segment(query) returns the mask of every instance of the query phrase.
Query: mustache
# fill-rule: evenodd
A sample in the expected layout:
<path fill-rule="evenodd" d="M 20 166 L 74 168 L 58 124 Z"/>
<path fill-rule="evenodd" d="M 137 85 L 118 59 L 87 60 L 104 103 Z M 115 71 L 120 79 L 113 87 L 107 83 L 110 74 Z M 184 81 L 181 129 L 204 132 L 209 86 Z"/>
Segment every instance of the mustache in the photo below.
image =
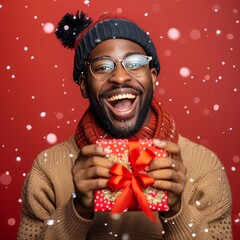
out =
<path fill-rule="evenodd" d="M 127 88 L 132 89 L 136 91 L 140 94 L 143 94 L 143 90 L 141 88 L 132 86 L 127 83 L 125 83 L 120 85 L 118 84 L 114 84 L 110 86 L 112 87 L 110 87 L 99 94 L 99 98 L 101 98 L 108 94 L 110 92 L 117 89 Z"/>

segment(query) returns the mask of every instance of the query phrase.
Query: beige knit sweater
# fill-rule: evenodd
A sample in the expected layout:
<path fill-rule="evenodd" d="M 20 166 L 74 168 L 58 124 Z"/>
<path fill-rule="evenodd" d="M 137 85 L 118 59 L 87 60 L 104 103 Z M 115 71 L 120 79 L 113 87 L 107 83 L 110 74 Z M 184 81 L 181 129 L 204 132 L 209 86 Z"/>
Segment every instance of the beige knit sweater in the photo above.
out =
<path fill-rule="evenodd" d="M 169 219 L 162 219 L 161 217 L 157 223 L 152 222 L 141 212 L 127 212 L 114 219 L 107 212 L 95 213 L 94 219 L 88 220 L 81 218 L 77 213 L 74 208 L 72 197 L 74 189 L 71 171 L 75 160 L 78 155 L 79 150 L 73 137 L 65 142 L 57 145 L 41 153 L 34 162 L 31 170 L 25 182 L 22 199 L 22 214 L 18 234 L 18 239 L 36 239 L 53 240 L 57 239 L 66 240 L 73 240 L 96 239 L 100 240 L 117 239 L 127 240 L 162 239 L 181 240 L 196 239 L 200 240 L 217 239 L 232 239 L 231 228 L 231 194 L 224 168 L 214 153 L 209 150 L 190 141 L 180 136 L 179 143 L 183 161 L 188 170 L 186 186 L 182 198 L 182 206 L 180 212 L 175 216 Z"/>

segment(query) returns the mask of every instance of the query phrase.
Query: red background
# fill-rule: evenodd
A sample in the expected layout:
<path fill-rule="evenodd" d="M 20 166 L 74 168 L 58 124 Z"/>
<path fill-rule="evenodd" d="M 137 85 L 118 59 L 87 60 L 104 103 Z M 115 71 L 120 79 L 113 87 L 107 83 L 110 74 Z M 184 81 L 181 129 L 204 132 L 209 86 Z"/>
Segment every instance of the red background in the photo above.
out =
<path fill-rule="evenodd" d="M 21 205 L 21 190 L 24 179 L 34 159 L 39 152 L 52 145 L 50 132 L 60 142 L 71 136 L 74 132 L 76 125 L 87 105 L 87 101 L 82 99 L 78 86 L 72 81 L 73 52 L 62 47 L 55 37 L 52 31 L 46 32 L 46 23 L 51 23 L 55 25 L 66 12 L 73 12 L 78 9 L 86 11 L 94 20 L 105 11 L 126 15 L 136 21 L 149 33 L 157 48 L 162 68 L 156 93 L 162 102 L 166 104 L 171 111 L 176 121 L 179 132 L 194 141 L 204 145 L 215 151 L 225 166 L 233 194 L 233 209 L 232 214 L 234 239 L 240 239 L 240 195 L 239 191 L 240 169 L 240 114 L 239 110 L 240 94 L 240 0 L 164 0 L 100 0 L 68 0 L 32 0 L 0 0 L 0 21 L 1 25 L 0 50 L 1 58 L 0 63 L 1 131 L 0 147 L 1 153 L 0 178 L 1 212 L 0 223 L 1 239 L 15 239 L 19 221 Z M 185 67 L 189 74 L 185 75 L 179 71 Z M 172 27 L 178 35 L 172 34 Z"/>

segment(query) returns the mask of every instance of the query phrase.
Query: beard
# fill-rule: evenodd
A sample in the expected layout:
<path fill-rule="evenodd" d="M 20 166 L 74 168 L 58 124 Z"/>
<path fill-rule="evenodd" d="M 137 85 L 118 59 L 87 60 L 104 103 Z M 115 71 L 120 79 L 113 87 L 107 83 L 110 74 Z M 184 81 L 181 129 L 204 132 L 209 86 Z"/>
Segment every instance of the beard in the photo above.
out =
<path fill-rule="evenodd" d="M 151 107 L 151 103 L 153 98 L 153 89 L 151 85 L 150 90 L 150 91 L 146 96 L 146 100 L 142 103 L 139 104 L 143 106 L 141 106 L 138 112 L 138 116 L 136 122 L 130 126 L 126 123 L 125 126 L 121 127 L 116 127 L 110 119 L 102 105 L 97 101 L 96 100 L 93 95 L 89 92 L 88 93 L 90 103 L 90 107 L 95 120 L 103 130 L 104 130 L 113 137 L 118 138 L 127 138 L 132 136 L 136 134 L 142 127 L 145 121 L 149 111 Z M 129 119 L 121 119 L 122 123 L 126 122 Z"/>

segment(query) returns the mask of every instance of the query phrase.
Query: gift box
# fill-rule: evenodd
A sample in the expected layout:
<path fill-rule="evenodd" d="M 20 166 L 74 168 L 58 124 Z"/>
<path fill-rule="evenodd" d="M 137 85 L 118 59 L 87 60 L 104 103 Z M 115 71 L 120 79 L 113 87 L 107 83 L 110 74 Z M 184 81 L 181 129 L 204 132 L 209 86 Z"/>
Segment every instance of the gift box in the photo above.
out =
<path fill-rule="evenodd" d="M 148 139 L 133 141 L 126 139 L 100 139 L 96 141 L 96 145 L 113 150 L 107 157 L 115 163 L 110 170 L 111 177 L 108 182 L 108 188 L 106 189 L 96 190 L 94 194 L 94 211 L 111 211 L 112 214 L 127 211 L 143 211 L 151 218 L 155 220 L 151 211 L 169 211 L 167 192 L 159 190 L 153 187 L 154 179 L 148 176 L 145 171 L 145 167 L 149 165 L 153 159 L 166 157 L 167 153 L 165 150 L 154 147 L 152 140 Z"/>

